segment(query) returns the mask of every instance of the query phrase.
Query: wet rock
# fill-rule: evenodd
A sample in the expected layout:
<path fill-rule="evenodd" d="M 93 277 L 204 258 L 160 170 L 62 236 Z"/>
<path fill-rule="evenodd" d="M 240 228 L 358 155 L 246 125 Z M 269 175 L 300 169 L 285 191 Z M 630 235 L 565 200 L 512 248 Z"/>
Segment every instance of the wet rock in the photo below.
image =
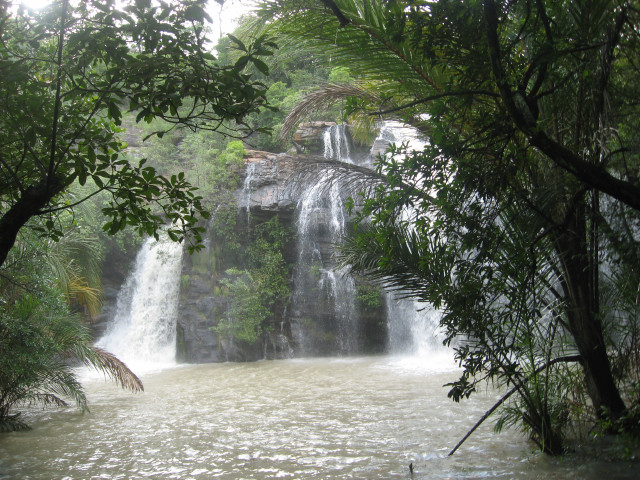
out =
<path fill-rule="evenodd" d="M 335 122 L 317 121 L 312 122 L 301 123 L 293 136 L 293 143 L 299 153 L 304 153 L 322 155 L 324 151 L 324 142 L 323 137 L 325 132 L 329 127 L 337 125 Z"/>

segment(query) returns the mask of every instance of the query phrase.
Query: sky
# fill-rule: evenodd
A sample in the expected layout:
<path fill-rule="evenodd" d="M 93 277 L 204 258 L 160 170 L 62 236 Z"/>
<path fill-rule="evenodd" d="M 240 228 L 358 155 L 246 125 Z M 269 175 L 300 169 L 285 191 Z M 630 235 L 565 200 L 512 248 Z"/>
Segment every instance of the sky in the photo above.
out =
<path fill-rule="evenodd" d="M 208 12 L 213 21 L 212 26 L 215 38 L 220 37 L 220 27 L 221 25 L 223 34 L 232 32 L 237 25 L 237 19 L 244 13 L 248 12 L 251 8 L 252 0 L 225 0 L 223 7 L 214 0 L 209 0 L 209 5 Z M 20 0 L 20 3 L 30 8 L 38 9 L 49 4 L 52 0 Z"/>
<path fill-rule="evenodd" d="M 231 33 L 237 26 L 237 19 L 243 14 L 251 10 L 252 0 L 226 0 L 222 7 L 214 0 L 209 0 L 209 10 L 208 12 L 213 21 L 213 27 L 217 39 L 220 33 L 219 25 L 222 24 L 222 34 Z M 222 17 L 222 23 L 219 22 L 219 15 L 221 11 Z"/>

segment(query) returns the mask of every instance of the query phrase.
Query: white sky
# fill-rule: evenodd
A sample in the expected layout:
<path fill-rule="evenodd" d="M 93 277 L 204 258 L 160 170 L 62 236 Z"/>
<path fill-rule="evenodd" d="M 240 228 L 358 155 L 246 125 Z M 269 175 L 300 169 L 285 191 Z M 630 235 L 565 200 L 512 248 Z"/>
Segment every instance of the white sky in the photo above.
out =
<path fill-rule="evenodd" d="M 225 0 L 223 7 L 214 0 L 209 0 L 209 5 L 208 12 L 213 21 L 212 27 L 213 31 L 213 37 L 217 40 L 220 35 L 220 26 L 222 26 L 222 34 L 233 32 L 237 25 L 237 19 L 244 13 L 248 12 L 251 8 L 252 0 Z M 52 0 L 18 0 L 24 5 L 29 8 L 38 9 L 50 4 Z"/>
<path fill-rule="evenodd" d="M 251 10 L 252 0 L 226 0 L 222 7 L 214 0 L 209 0 L 209 7 L 208 12 L 213 21 L 213 29 L 216 40 L 220 35 L 220 24 L 222 24 L 222 34 L 231 33 L 237 26 L 237 19 L 243 14 Z M 220 12 L 221 13 L 222 23 L 219 22 Z"/>

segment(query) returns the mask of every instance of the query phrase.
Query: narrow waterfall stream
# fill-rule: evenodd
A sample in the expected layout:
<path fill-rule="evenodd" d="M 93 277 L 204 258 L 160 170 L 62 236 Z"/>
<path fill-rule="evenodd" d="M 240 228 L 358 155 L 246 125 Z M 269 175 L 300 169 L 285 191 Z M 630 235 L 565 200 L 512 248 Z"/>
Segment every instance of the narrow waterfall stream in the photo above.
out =
<path fill-rule="evenodd" d="M 253 184 L 256 167 L 255 163 L 249 163 L 246 168 L 246 172 L 240 197 L 240 203 L 239 207 L 245 210 L 245 217 L 248 229 L 251 224 L 251 189 Z"/>
<path fill-rule="evenodd" d="M 326 174 L 320 173 L 314 184 L 304 192 L 298 204 L 297 237 L 298 260 L 294 271 L 294 289 L 291 308 L 292 332 L 300 350 L 300 356 L 331 353 L 336 354 L 348 354 L 354 352 L 358 326 L 358 313 L 355 303 L 356 293 L 354 279 L 342 268 L 337 268 L 333 256 L 334 245 L 343 236 L 346 223 L 346 215 L 339 185 L 331 180 Z M 328 338 L 325 345 L 310 344 L 304 330 L 311 328 L 337 332 L 337 339 Z"/>
<path fill-rule="evenodd" d="M 328 354 L 348 355 L 358 351 L 361 326 L 356 299 L 357 295 L 355 280 L 348 272 L 348 268 L 336 266 L 335 247 L 344 235 L 348 220 L 344 202 L 346 198 L 340 184 L 329 173 L 321 171 L 300 197 L 297 208 L 297 243 L 298 259 L 294 274 L 294 289 L 291 308 L 292 332 L 301 356 Z M 370 157 L 356 158 L 353 154 L 352 142 L 345 125 L 334 125 L 327 128 L 323 136 L 324 147 L 323 154 L 326 159 L 349 164 L 370 165 Z M 309 340 L 307 333 L 309 328 L 314 329 L 314 341 Z M 322 336 L 322 332 L 326 332 L 326 340 L 318 344 L 318 338 Z M 333 333 L 337 338 L 330 338 Z"/>
<path fill-rule="evenodd" d="M 176 344 L 176 324 L 183 246 L 167 239 L 157 240 L 150 238 L 145 241 L 136 258 L 134 268 L 119 293 L 115 315 L 104 335 L 96 344 L 114 354 L 136 372 L 165 367 L 175 364 Z"/>
<path fill-rule="evenodd" d="M 327 159 L 340 161 L 344 163 L 354 163 L 351 157 L 351 151 L 350 142 L 345 125 L 334 125 L 326 129 L 323 137 L 324 143 L 324 157 Z"/>

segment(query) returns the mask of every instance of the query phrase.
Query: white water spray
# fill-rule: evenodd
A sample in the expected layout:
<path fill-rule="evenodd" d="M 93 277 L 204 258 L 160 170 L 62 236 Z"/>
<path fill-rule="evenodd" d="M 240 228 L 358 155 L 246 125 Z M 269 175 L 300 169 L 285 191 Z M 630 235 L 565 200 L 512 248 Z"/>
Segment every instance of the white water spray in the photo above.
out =
<path fill-rule="evenodd" d="M 387 351 L 394 356 L 391 364 L 402 369 L 426 371 L 447 371 L 456 367 L 451 350 L 443 346 L 444 334 L 439 326 L 440 317 L 441 313 L 430 305 L 414 299 L 404 298 L 400 292 L 386 292 L 387 317 L 389 342 Z"/>
<path fill-rule="evenodd" d="M 136 372 L 166 367 L 175 365 L 176 343 L 176 326 L 183 246 L 164 238 L 157 242 L 151 237 L 145 241 L 136 258 L 134 269 L 127 279 L 118 296 L 116 313 L 104 336 L 96 344 L 114 354 Z"/>
<path fill-rule="evenodd" d="M 256 168 L 256 163 L 249 163 L 246 168 L 246 175 L 243 183 L 243 187 L 241 195 L 240 207 L 246 210 L 246 216 L 247 226 L 250 227 L 251 213 L 251 197 L 253 184 Z"/>
<path fill-rule="evenodd" d="M 337 268 L 334 264 L 332 248 L 342 238 L 347 219 L 339 185 L 331 180 L 330 175 L 321 171 L 315 182 L 303 195 L 299 201 L 297 226 L 298 240 L 298 260 L 295 270 L 295 276 L 292 309 L 299 323 L 311 316 L 323 319 L 319 328 L 325 329 L 329 323 L 334 323 L 337 336 L 334 347 L 340 354 L 348 354 L 354 352 L 357 339 L 358 317 L 354 279 L 343 269 Z M 293 324 L 293 334 L 302 354 L 313 352 L 317 345 L 308 345 L 304 326 Z M 313 306 L 322 305 L 326 311 L 312 311 Z"/>
<path fill-rule="evenodd" d="M 351 157 L 351 152 L 349 139 L 345 125 L 333 125 L 326 130 L 323 136 L 324 144 L 324 157 L 329 160 L 334 160 L 349 164 L 354 163 Z"/>

